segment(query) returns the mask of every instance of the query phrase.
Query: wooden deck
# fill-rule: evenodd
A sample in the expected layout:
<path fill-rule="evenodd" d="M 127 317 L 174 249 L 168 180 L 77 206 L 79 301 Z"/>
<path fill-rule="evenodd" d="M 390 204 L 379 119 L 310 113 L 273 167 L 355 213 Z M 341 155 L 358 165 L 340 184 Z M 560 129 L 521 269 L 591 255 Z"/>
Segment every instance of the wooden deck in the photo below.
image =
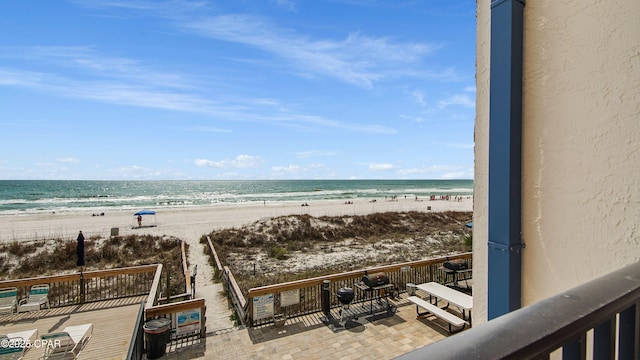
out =
<path fill-rule="evenodd" d="M 129 298 L 97 302 L 74 306 L 64 307 L 25 313 L 0 316 L 0 334 L 14 333 L 34 329 L 38 329 L 38 338 L 45 333 L 64 331 L 64 327 L 89 323 L 93 323 L 93 335 L 79 354 L 78 359 L 125 359 L 140 307 L 140 303 L 147 300 L 145 295 Z M 26 352 L 24 360 L 37 359 L 42 355 L 44 348 L 31 348 Z"/>

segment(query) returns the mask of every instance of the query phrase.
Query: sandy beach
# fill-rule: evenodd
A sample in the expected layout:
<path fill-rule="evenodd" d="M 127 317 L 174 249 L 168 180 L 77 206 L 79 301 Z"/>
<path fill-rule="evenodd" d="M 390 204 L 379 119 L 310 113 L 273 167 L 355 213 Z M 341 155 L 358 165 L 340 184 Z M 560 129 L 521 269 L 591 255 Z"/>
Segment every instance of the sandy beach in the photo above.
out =
<path fill-rule="evenodd" d="M 117 228 L 120 236 L 147 234 L 161 236 L 173 236 L 183 240 L 190 244 L 189 259 L 192 264 L 198 264 L 200 269 L 208 265 L 199 243 L 200 237 L 214 230 L 241 226 L 265 218 L 296 214 L 305 214 L 319 216 L 363 215 L 379 212 L 430 211 L 472 211 L 473 197 L 464 197 L 459 201 L 449 200 L 417 201 L 412 198 L 399 198 L 394 201 L 384 199 L 373 201 L 362 200 L 347 204 L 342 200 L 329 200 L 313 202 L 304 207 L 299 203 L 265 203 L 257 205 L 232 205 L 201 207 L 181 207 L 156 209 L 157 215 L 143 218 L 142 228 L 138 228 L 132 211 L 112 211 L 100 216 L 82 212 L 11 215 L 0 216 L 0 241 L 5 242 L 50 239 L 66 239 L 75 241 L 78 231 L 82 230 L 87 238 L 97 237 L 104 238 L 110 236 L 112 228 Z M 209 276 L 205 275 L 200 281 L 209 282 Z M 157 226 L 144 227 L 152 224 Z"/>
<path fill-rule="evenodd" d="M 90 213 L 59 213 L 12 215 L 0 216 L 0 242 L 19 241 L 55 238 L 74 239 L 80 229 L 89 238 L 94 236 L 105 237 L 110 236 L 112 228 L 117 228 L 121 236 L 134 234 L 170 235 L 189 241 L 198 240 L 200 236 L 217 229 L 236 227 L 251 223 L 262 218 L 295 214 L 306 214 L 317 216 L 363 215 L 377 212 L 398 211 L 427 211 L 428 207 L 433 211 L 472 211 L 472 197 L 465 197 L 460 201 L 447 200 L 422 201 L 400 198 L 396 201 L 385 200 L 369 201 L 355 201 L 351 204 L 345 204 L 343 200 L 330 200 L 313 202 L 306 206 L 296 203 L 268 203 L 257 205 L 235 205 L 187 208 L 183 207 L 156 209 L 157 213 L 155 217 L 144 218 L 143 225 L 149 225 L 155 220 L 156 227 L 131 228 L 136 224 L 133 212 L 123 211 L 106 212 L 104 216 L 94 216 Z"/>

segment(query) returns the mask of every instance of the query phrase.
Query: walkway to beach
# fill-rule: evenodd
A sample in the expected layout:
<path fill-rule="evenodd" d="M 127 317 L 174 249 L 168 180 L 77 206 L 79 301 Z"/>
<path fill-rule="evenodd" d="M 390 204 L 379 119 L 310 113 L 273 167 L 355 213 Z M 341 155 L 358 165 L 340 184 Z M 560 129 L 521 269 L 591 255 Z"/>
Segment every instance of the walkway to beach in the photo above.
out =
<path fill-rule="evenodd" d="M 195 298 L 204 298 L 206 302 L 206 324 L 207 334 L 214 334 L 228 331 L 234 327 L 234 325 L 230 318 L 232 313 L 225 295 L 222 283 L 215 283 L 213 280 L 214 268 L 209 264 L 208 257 L 204 252 L 205 247 L 199 243 L 199 239 L 187 238 L 182 239 L 190 245 L 188 257 L 191 271 L 197 263 L 196 288 Z"/>

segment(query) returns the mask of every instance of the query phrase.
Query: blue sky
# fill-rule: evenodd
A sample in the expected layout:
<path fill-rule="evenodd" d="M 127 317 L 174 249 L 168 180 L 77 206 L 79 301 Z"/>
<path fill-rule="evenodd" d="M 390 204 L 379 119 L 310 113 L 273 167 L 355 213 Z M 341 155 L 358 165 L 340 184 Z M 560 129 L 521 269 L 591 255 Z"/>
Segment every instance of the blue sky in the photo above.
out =
<path fill-rule="evenodd" d="M 277 0 L 173 1 L 101 0 L 43 1 L 0 1 L 0 179 L 86 179 L 90 180 L 169 179 L 473 179 L 473 131 L 475 112 L 475 0 Z"/>

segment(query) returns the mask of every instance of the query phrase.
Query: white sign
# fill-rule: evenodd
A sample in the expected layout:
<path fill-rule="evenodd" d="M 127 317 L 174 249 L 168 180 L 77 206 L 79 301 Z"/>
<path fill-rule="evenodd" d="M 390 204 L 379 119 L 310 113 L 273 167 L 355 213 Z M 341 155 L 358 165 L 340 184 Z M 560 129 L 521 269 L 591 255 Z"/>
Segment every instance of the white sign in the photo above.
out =
<path fill-rule="evenodd" d="M 300 289 L 296 289 L 287 291 L 280 293 L 280 303 L 281 307 L 283 307 L 298 304 L 300 299 L 299 290 Z"/>
<path fill-rule="evenodd" d="M 193 309 L 185 311 L 175 313 L 176 320 L 175 324 L 177 324 L 176 331 L 176 335 L 191 333 L 200 332 L 201 326 L 200 322 L 201 316 L 201 309 Z"/>
<path fill-rule="evenodd" d="M 258 296 L 253 298 L 253 320 L 256 320 L 268 318 L 272 318 L 274 314 L 274 294 L 266 294 L 268 295 Z"/>

